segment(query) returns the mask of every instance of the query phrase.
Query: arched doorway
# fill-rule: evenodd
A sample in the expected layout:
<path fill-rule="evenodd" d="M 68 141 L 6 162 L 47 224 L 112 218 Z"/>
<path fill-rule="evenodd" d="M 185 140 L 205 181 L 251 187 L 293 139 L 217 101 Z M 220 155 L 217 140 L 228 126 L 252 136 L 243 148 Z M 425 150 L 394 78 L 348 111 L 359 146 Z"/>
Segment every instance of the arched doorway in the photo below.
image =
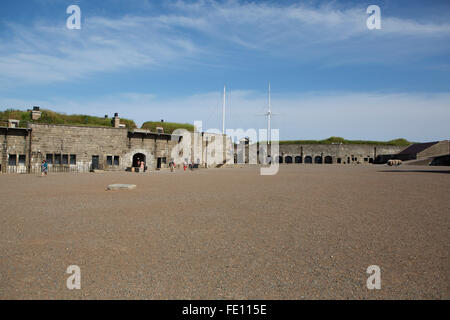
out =
<path fill-rule="evenodd" d="M 325 159 L 324 158 L 326 164 L 332 164 L 333 163 L 332 158 L 331 156 L 326 156 Z"/>
<path fill-rule="evenodd" d="M 285 159 L 285 163 L 292 163 L 293 161 L 291 160 L 293 160 L 291 156 L 286 156 Z"/>
<path fill-rule="evenodd" d="M 140 167 L 140 162 L 143 161 L 146 165 L 146 156 L 144 154 L 140 153 L 136 153 L 133 157 L 132 167 Z"/>
<path fill-rule="evenodd" d="M 300 156 L 296 156 L 295 159 L 295 163 L 302 163 L 302 157 Z"/>
<path fill-rule="evenodd" d="M 283 157 L 282 156 L 278 156 L 278 163 L 283 163 Z"/>
<path fill-rule="evenodd" d="M 303 162 L 311 164 L 312 162 L 312 157 L 310 156 L 306 156 L 304 160 L 306 160 Z"/>
<path fill-rule="evenodd" d="M 323 160 L 322 162 L 322 157 L 320 156 L 316 156 L 314 160 L 315 163 L 318 164 L 322 164 Z"/>

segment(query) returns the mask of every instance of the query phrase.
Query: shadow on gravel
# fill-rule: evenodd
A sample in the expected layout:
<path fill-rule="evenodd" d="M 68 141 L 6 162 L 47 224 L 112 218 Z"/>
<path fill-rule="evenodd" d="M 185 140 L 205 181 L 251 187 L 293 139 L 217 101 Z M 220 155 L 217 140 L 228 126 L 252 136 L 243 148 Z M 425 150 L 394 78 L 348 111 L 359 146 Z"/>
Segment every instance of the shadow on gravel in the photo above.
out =
<path fill-rule="evenodd" d="M 381 170 L 377 172 L 414 172 L 431 173 L 439 173 L 450 174 L 450 169 L 448 170 Z"/>

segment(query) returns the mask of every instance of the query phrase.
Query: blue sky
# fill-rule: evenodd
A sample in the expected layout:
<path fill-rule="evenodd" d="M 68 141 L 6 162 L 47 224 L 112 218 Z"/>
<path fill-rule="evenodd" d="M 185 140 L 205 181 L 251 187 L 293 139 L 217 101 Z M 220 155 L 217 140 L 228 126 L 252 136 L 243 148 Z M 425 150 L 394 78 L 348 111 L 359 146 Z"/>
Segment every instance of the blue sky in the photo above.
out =
<path fill-rule="evenodd" d="M 273 127 L 280 128 L 280 139 L 322 139 L 333 135 L 353 139 L 387 140 L 402 137 L 415 141 L 448 139 L 450 114 L 450 1 L 440 1 L 178 1 L 112 0 L 108 1 L 80 0 L 5 0 L 0 3 L 0 108 L 29 108 L 34 105 L 68 113 L 87 113 L 101 116 L 118 112 L 122 116 L 133 119 L 139 124 L 147 120 L 160 120 L 184 122 L 203 121 L 203 128 L 221 128 L 221 107 L 223 84 L 228 86 L 227 128 L 265 128 L 266 122 L 262 114 L 267 106 L 267 83 L 271 82 L 273 111 L 279 113 L 273 120 Z M 81 9 L 81 30 L 66 29 L 66 7 L 76 3 Z M 381 8 L 381 30 L 368 30 L 366 8 L 374 3 Z"/>

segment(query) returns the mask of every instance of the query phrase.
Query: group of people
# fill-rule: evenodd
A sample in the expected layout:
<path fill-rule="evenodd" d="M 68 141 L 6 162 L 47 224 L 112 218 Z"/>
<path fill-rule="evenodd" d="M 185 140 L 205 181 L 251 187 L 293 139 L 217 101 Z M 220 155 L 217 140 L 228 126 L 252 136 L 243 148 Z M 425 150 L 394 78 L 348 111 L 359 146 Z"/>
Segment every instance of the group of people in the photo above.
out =
<path fill-rule="evenodd" d="M 183 163 L 183 168 L 185 172 L 186 170 L 187 169 L 188 169 L 192 171 L 194 168 L 194 164 L 190 161 L 185 160 Z M 175 162 L 172 159 L 169 163 L 169 167 L 171 172 L 173 172 L 176 166 Z"/>
<path fill-rule="evenodd" d="M 191 171 L 194 169 L 194 165 L 193 164 L 190 160 L 188 161 L 185 160 L 183 166 L 185 172 L 188 167 Z"/>
<path fill-rule="evenodd" d="M 183 167 L 184 171 L 189 168 L 191 170 L 195 169 L 194 168 L 193 162 L 185 160 L 183 163 Z M 174 161 L 172 159 L 169 163 L 169 167 L 171 172 L 173 172 L 176 166 Z"/>
<path fill-rule="evenodd" d="M 145 168 L 145 163 L 144 161 L 140 161 L 138 158 L 137 163 L 137 165 L 142 171 L 143 172 Z"/>

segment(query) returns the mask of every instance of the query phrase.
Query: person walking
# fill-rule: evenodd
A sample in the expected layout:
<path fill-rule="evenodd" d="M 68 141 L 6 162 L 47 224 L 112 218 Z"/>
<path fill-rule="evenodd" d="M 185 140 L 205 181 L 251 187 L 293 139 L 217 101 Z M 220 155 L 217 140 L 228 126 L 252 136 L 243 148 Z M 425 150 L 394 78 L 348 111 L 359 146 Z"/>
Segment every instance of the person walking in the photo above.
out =
<path fill-rule="evenodd" d="M 187 162 L 185 159 L 183 165 L 184 171 L 186 171 L 187 166 Z"/>
<path fill-rule="evenodd" d="M 46 161 L 47 160 L 43 160 L 41 166 L 41 176 L 45 176 L 43 175 L 47 176 L 48 170 L 48 165 Z"/>

